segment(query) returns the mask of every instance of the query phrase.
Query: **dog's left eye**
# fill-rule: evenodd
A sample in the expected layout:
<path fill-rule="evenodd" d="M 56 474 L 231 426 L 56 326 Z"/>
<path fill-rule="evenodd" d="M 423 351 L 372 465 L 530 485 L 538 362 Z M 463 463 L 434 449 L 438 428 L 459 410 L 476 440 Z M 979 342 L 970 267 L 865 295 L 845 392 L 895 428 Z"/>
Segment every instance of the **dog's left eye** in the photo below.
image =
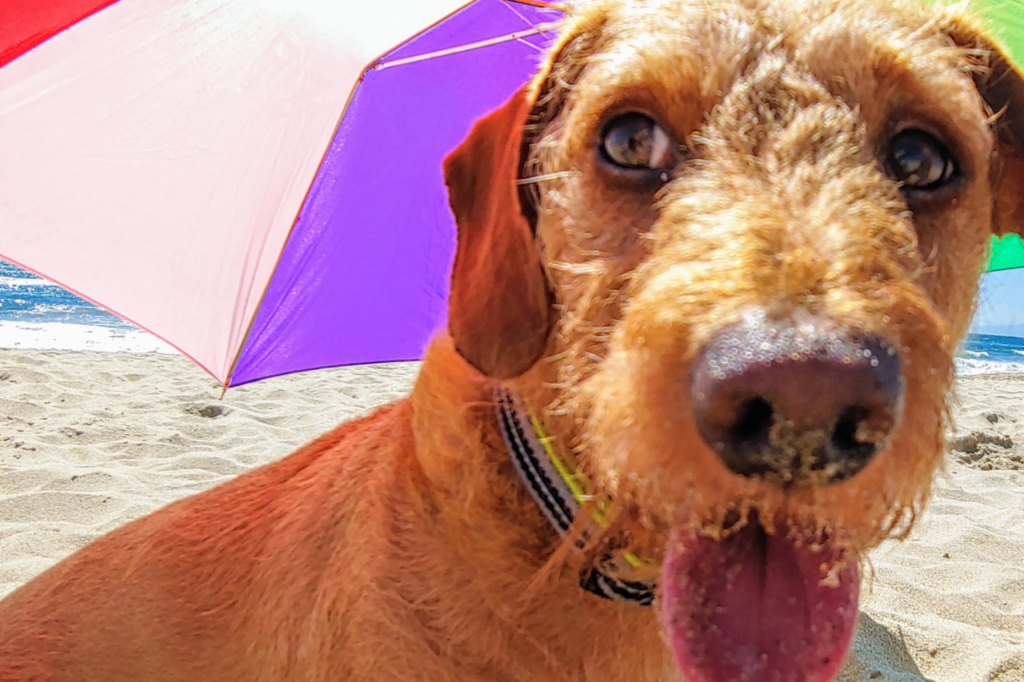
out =
<path fill-rule="evenodd" d="M 664 129 L 647 116 L 637 113 L 627 113 L 611 120 L 605 128 L 602 137 L 602 147 L 605 158 L 613 164 L 624 169 L 637 169 L 668 170 L 676 165 L 676 150 L 672 139 Z"/>
<path fill-rule="evenodd" d="M 899 133 L 892 139 L 887 162 L 890 174 L 908 188 L 919 190 L 932 190 L 937 189 L 953 177 L 956 172 L 956 164 L 950 152 L 933 136 L 920 130 L 909 129 Z"/>

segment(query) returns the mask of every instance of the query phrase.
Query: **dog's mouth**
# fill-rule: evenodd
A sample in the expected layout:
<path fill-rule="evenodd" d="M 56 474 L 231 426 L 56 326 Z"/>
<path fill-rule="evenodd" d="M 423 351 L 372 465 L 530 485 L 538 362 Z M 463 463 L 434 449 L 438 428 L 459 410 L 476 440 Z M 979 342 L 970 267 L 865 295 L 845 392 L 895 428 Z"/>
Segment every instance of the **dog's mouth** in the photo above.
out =
<path fill-rule="evenodd" d="M 669 644 L 684 678 L 693 682 L 830 682 L 838 672 L 852 639 L 856 622 L 859 587 L 859 571 L 856 559 L 819 533 L 809 534 L 781 525 L 767 532 L 753 513 L 745 526 L 718 537 L 689 530 L 671 534 L 662 570 L 661 613 Z"/>

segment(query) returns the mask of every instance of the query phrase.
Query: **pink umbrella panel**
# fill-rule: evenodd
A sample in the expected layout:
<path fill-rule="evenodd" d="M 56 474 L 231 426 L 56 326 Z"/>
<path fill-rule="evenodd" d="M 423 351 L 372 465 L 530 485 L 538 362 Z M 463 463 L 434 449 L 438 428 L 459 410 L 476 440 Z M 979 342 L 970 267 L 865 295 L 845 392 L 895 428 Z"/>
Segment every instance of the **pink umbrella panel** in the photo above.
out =
<path fill-rule="evenodd" d="M 441 159 L 464 137 L 474 120 L 502 103 L 536 68 L 561 11 L 532 2 L 477 0 L 457 9 L 451 0 L 411 3 L 323 3 L 312 0 L 199 0 L 35 3 L 20 0 L 0 10 L 0 111 L 0 256 L 61 284 L 170 342 L 228 387 L 291 372 L 348 364 L 415 359 L 444 322 L 455 231 L 441 175 Z M 430 27 L 392 49 L 388 48 L 424 26 Z"/>

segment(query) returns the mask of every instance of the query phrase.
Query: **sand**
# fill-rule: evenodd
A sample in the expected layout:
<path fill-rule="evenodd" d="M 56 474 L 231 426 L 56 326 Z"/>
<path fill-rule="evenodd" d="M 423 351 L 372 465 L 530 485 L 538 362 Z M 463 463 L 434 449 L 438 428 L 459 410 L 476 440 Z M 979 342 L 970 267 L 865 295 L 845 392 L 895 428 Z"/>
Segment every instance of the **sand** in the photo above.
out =
<path fill-rule="evenodd" d="M 0 597 L 102 533 L 176 499 L 193 494 L 284 455 L 339 422 L 407 393 L 417 370 L 416 363 L 324 370 L 230 389 L 221 401 L 218 383 L 179 355 L 0 351 Z M 933 501 L 907 541 L 886 543 L 872 555 L 872 576 L 865 582 L 859 631 L 841 682 L 1024 682 L 1024 375 L 961 377 L 947 466 L 937 479 Z"/>

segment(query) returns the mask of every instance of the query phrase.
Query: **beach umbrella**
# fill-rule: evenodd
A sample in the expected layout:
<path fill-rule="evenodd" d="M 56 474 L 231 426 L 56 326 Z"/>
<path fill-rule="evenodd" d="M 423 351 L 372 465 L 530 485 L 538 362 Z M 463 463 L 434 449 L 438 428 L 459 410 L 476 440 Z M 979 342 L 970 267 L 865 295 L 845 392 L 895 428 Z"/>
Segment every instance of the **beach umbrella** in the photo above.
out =
<path fill-rule="evenodd" d="M 455 230 L 441 175 L 441 159 L 466 135 L 474 120 L 504 102 L 536 69 L 561 10 L 533 0 L 283 0 L 1 0 L 0 10 L 0 256 L 55 282 L 165 339 L 228 386 L 319 367 L 419 358 L 428 340 L 444 323 Z"/>
<path fill-rule="evenodd" d="M 291 372 L 345 364 L 416 359 L 444 320 L 455 232 L 441 177 L 441 158 L 460 141 L 476 118 L 499 105 L 533 73 L 562 10 L 541 0 L 364 0 L 2 0 L 0 15 L 0 255 L 73 291 L 168 341 L 228 386 Z M 992 24 L 1017 60 L 1024 58 L 1024 17 L 1020 0 L 1001 0 L 984 6 Z M 1014 235 L 993 243 L 991 270 L 1024 267 L 1024 243 Z"/>

